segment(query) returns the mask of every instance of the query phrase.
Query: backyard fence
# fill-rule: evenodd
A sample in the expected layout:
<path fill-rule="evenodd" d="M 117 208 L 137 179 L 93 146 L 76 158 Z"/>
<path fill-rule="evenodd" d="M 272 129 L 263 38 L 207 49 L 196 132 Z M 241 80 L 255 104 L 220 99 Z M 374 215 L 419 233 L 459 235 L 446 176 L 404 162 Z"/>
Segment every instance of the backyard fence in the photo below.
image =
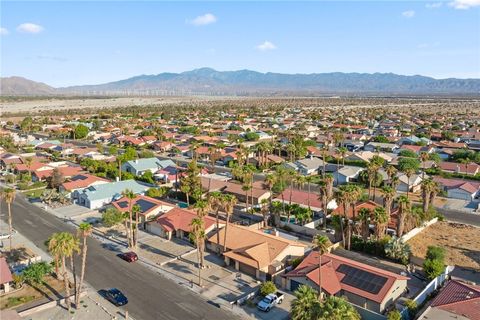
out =
<path fill-rule="evenodd" d="M 454 267 L 452 266 L 446 266 L 445 271 L 434 279 L 412 300 L 416 302 L 419 307 L 422 304 L 427 300 L 428 296 L 441 287 L 447 278 L 448 275 L 453 271 Z M 402 316 L 402 319 L 406 320 L 410 320 L 408 309 L 409 308 L 405 307 L 401 312 Z"/>
<path fill-rule="evenodd" d="M 426 228 L 431 225 L 437 222 L 438 220 L 438 218 L 433 218 L 433 219 L 427 222 L 426 222 L 420 227 L 415 228 L 410 231 L 402 236 L 401 239 L 404 242 L 406 242 L 421 232 Z"/>

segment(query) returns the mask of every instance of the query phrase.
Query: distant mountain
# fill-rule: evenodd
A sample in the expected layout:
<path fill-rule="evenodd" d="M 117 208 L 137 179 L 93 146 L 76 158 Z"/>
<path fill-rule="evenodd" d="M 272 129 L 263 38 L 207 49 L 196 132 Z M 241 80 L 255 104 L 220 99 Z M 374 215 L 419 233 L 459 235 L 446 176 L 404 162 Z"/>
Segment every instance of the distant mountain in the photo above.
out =
<path fill-rule="evenodd" d="M 263 73 L 247 70 L 221 72 L 210 68 L 203 68 L 180 73 L 163 73 L 156 75 L 142 75 L 119 81 L 103 84 L 71 87 L 60 89 L 65 92 L 88 93 L 173 94 L 247 95 L 273 95 L 306 94 L 310 95 L 331 93 L 342 94 L 480 94 L 480 79 L 444 79 L 440 80 L 422 76 L 405 76 L 388 73 L 363 74 L 357 73 L 334 73 L 298 74 Z"/>
<path fill-rule="evenodd" d="M 376 73 L 372 74 L 360 73 L 325 73 L 301 74 L 262 73 L 248 70 L 230 71 L 219 71 L 209 68 L 203 68 L 180 73 L 163 73 L 156 75 L 142 75 L 123 80 L 97 85 L 88 85 L 59 88 L 54 91 L 58 94 L 94 95 L 190 95 L 238 95 L 242 96 L 269 95 L 267 96 L 337 94 L 341 95 L 360 94 L 367 95 L 371 94 L 384 95 L 392 94 L 407 95 L 480 95 L 480 79 L 457 79 L 453 78 L 440 80 L 423 76 L 406 76 L 389 73 Z"/>
<path fill-rule="evenodd" d="M 57 93 L 56 89 L 52 87 L 40 82 L 36 82 L 25 78 L 13 76 L 14 77 L 6 77 L 0 78 L 0 93 L 5 96 L 10 95 L 14 96 L 25 95 L 53 95 Z"/>

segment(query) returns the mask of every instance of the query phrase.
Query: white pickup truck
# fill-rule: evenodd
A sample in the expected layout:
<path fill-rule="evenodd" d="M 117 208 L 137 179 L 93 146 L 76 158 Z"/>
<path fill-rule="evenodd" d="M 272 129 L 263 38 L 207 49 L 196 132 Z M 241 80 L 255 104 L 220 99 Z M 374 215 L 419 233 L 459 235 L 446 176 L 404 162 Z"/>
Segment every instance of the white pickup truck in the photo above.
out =
<path fill-rule="evenodd" d="M 277 291 L 276 293 L 267 295 L 261 301 L 257 303 L 257 308 L 262 311 L 267 312 L 271 310 L 276 304 L 280 304 L 283 302 L 284 296 L 282 293 Z"/>

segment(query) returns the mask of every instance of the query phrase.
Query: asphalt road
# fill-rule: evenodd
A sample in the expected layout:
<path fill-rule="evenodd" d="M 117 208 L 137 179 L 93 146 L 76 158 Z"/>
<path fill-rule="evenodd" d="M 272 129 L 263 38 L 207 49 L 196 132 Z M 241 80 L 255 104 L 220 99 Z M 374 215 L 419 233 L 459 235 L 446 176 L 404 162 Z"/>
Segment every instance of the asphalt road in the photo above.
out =
<path fill-rule="evenodd" d="M 453 222 L 455 222 L 472 225 L 475 226 L 480 227 L 480 214 L 476 213 L 471 213 L 459 212 L 452 210 L 437 208 L 437 212 L 438 211 L 445 216 L 446 220 Z"/>
<path fill-rule="evenodd" d="M 201 319 L 233 319 L 237 317 L 229 312 L 210 305 L 199 296 L 187 289 L 182 287 L 171 280 L 163 277 L 139 263 L 127 263 L 117 257 L 114 253 L 103 248 L 99 242 L 93 239 L 88 240 L 88 257 L 86 271 L 86 281 L 97 290 L 113 287 L 119 288 L 128 297 L 129 301 L 127 308 L 131 316 L 138 320 L 157 319 L 184 319 L 188 320 Z M 17 195 L 16 201 L 12 205 L 13 227 L 39 247 L 46 250 L 44 243 L 52 233 L 64 231 L 75 232 L 74 228 L 66 224 L 54 216 L 31 204 L 22 195 Z M 6 209 L 6 205 L 2 202 L 2 214 Z"/>

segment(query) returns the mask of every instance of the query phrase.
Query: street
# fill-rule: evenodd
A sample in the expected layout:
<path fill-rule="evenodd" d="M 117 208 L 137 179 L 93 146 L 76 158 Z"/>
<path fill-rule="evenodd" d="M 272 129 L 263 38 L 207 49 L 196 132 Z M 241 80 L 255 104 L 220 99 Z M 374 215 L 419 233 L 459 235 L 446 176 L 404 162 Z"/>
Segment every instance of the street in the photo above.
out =
<path fill-rule="evenodd" d="M 89 238 L 88 245 L 88 255 L 86 271 L 86 281 L 97 290 L 113 287 L 120 289 L 128 297 L 129 301 L 127 308 L 131 316 L 138 320 L 143 319 L 218 319 L 237 318 L 234 314 L 215 307 L 209 304 L 199 296 L 151 270 L 139 263 L 129 264 L 118 258 L 114 253 L 103 248 L 100 242 Z M 52 233 L 64 231 L 75 232 L 74 228 L 30 203 L 22 195 L 18 194 L 12 206 L 13 227 L 39 247 L 46 251 L 45 242 Z M 6 212 L 6 204 L 2 203 L 2 213 Z M 77 258 L 78 270 L 80 262 Z M 3 213 L 3 219 L 7 216 Z"/>

